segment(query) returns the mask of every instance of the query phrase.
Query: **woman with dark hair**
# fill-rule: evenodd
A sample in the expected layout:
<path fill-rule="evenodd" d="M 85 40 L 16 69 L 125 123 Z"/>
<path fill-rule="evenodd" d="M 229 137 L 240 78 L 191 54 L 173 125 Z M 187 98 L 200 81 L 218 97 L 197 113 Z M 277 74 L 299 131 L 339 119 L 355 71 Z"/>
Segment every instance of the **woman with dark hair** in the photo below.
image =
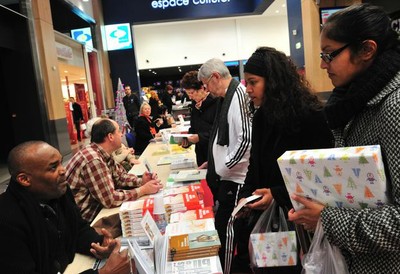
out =
<path fill-rule="evenodd" d="M 400 117 L 400 49 L 399 35 L 391 27 L 391 21 L 383 9 L 369 4 L 360 4 L 351 6 L 330 16 L 323 26 L 321 34 L 321 68 L 326 69 L 335 88 L 327 104 L 325 111 L 329 126 L 333 132 L 336 147 L 351 146 L 380 145 L 384 160 L 387 180 L 388 198 L 391 204 L 384 205 L 378 209 L 367 208 L 361 209 L 327 207 L 294 195 L 293 199 L 303 204 L 305 209 L 289 212 L 289 219 L 300 224 L 304 223 L 306 229 L 314 230 L 320 219 L 324 232 L 329 242 L 340 248 L 347 262 L 350 273 L 400 273 L 400 261 L 398 255 L 400 251 L 400 131 L 399 123 Z"/>
<path fill-rule="evenodd" d="M 205 162 L 207 162 L 208 152 L 208 146 L 211 130 L 215 117 L 217 105 L 217 99 L 211 96 L 207 90 L 197 78 L 198 71 L 190 71 L 184 75 L 181 82 L 181 86 L 185 89 L 188 96 L 195 103 L 191 110 L 191 119 L 189 133 L 193 135 L 184 140 L 183 147 L 188 147 L 192 144 L 196 144 L 195 148 L 197 164 L 199 167 Z"/>
<path fill-rule="evenodd" d="M 312 93 L 306 80 L 298 73 L 295 65 L 285 54 L 273 48 L 265 47 L 259 47 L 248 60 L 244 68 L 244 74 L 246 82 L 246 92 L 250 95 L 252 107 L 256 110 L 253 116 L 252 143 L 249 166 L 244 185 L 239 194 L 239 198 L 244 198 L 256 194 L 263 195 L 260 200 L 248 205 L 247 208 L 253 211 L 251 215 L 254 219 L 253 225 L 247 225 L 247 220 L 243 217 L 236 220 L 235 225 L 235 234 L 243 240 L 238 239 L 238 245 L 242 242 L 247 245 L 249 236 L 255 222 L 263 210 L 267 209 L 273 198 L 286 213 L 292 206 L 277 161 L 278 157 L 288 150 L 327 148 L 333 145 L 332 136 L 322 112 L 323 106 L 316 96 Z M 255 269 L 256 273 L 295 273 L 301 273 L 301 266 L 299 262 L 295 267 L 277 267 L 265 269 Z"/>

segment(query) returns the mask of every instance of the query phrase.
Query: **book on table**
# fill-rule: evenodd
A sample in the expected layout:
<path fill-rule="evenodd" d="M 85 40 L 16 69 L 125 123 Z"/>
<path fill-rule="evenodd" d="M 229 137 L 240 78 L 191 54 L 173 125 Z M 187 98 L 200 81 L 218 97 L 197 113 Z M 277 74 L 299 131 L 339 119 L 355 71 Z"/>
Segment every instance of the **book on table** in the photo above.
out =
<path fill-rule="evenodd" d="M 182 221 L 178 223 L 170 223 L 167 227 L 165 235 L 168 237 L 168 259 L 170 261 L 211 256 L 217 255 L 221 244 L 218 236 L 218 232 L 215 230 L 214 219 L 199 219 L 201 220 Z"/>
<path fill-rule="evenodd" d="M 199 183 L 188 183 L 183 185 L 174 187 L 175 186 L 165 188 L 162 192 L 164 197 L 169 196 L 174 196 L 178 194 L 181 194 L 189 192 L 195 192 L 200 200 L 204 200 L 204 190 L 201 184 Z"/>
<path fill-rule="evenodd" d="M 223 274 L 222 267 L 218 256 L 212 256 L 210 257 L 206 257 L 176 261 L 171 261 L 167 262 L 166 270 L 165 274 L 177 274 L 177 273 L 181 274 L 185 273 L 186 274 L 196 274 L 200 273 L 215 274 Z"/>
<path fill-rule="evenodd" d="M 193 210 L 188 210 L 184 212 L 180 212 L 172 213 L 170 216 L 169 222 L 172 223 L 178 223 L 182 221 L 192 220 L 209 219 L 214 219 L 214 215 L 213 208 L 211 207 L 206 207 L 202 208 Z"/>
<path fill-rule="evenodd" d="M 200 181 L 206 178 L 207 170 L 205 169 L 182 169 L 184 170 L 179 170 L 173 171 L 170 173 L 169 178 L 171 178 L 176 182 L 185 182 Z"/>

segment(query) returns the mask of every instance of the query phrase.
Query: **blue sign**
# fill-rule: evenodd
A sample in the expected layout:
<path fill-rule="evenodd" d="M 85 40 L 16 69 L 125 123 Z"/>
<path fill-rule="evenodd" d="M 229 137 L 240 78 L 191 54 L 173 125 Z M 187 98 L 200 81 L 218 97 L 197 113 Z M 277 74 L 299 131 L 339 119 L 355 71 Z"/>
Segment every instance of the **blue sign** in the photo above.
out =
<path fill-rule="evenodd" d="M 131 28 L 129 23 L 122 23 L 124 24 L 119 24 L 105 25 L 106 47 L 108 51 L 115 50 L 128 49 L 132 48 Z"/>
<path fill-rule="evenodd" d="M 93 48 L 93 43 L 91 31 L 90 27 L 85 28 L 75 29 L 71 30 L 71 35 L 73 39 L 78 41 L 92 48 Z"/>

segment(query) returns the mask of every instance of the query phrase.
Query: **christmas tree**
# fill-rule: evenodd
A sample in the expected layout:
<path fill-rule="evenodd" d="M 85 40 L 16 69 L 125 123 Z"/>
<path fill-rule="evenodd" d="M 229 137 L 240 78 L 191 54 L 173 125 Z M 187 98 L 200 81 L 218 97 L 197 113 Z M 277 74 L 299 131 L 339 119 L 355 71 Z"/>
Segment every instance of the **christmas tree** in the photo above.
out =
<path fill-rule="evenodd" d="M 128 123 L 127 121 L 125 109 L 123 103 L 123 98 L 125 95 L 125 91 L 122 83 L 120 78 L 118 78 L 118 85 L 117 94 L 115 102 L 115 121 L 119 124 L 120 130 L 124 133 L 125 129 L 125 125 Z"/>

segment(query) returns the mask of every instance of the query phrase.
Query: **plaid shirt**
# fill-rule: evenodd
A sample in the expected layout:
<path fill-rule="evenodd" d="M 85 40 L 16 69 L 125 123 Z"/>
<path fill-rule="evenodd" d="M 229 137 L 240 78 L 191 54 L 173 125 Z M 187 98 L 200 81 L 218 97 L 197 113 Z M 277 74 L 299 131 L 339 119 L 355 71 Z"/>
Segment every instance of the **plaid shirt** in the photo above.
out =
<path fill-rule="evenodd" d="M 96 143 L 91 143 L 76 153 L 70 160 L 67 165 L 67 179 L 69 183 L 77 204 L 80 209 L 83 218 L 91 223 L 103 207 L 110 208 L 120 206 L 125 201 L 138 199 L 136 190 L 125 190 L 123 189 L 139 187 L 142 181 L 132 174 L 128 174 L 122 166 L 114 161 L 111 155 L 106 152 Z"/>

